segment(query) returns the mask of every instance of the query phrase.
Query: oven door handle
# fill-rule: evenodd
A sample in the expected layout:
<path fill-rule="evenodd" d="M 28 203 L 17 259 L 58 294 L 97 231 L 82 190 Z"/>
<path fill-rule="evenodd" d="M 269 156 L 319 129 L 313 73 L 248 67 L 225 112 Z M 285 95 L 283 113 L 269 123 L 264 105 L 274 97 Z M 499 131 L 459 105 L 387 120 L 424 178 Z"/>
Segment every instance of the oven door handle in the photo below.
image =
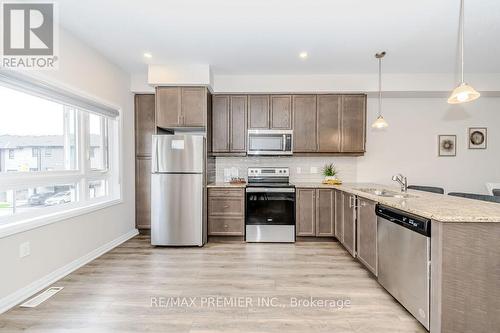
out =
<path fill-rule="evenodd" d="M 247 193 L 295 193 L 295 188 L 259 188 L 247 187 L 246 190 Z"/>

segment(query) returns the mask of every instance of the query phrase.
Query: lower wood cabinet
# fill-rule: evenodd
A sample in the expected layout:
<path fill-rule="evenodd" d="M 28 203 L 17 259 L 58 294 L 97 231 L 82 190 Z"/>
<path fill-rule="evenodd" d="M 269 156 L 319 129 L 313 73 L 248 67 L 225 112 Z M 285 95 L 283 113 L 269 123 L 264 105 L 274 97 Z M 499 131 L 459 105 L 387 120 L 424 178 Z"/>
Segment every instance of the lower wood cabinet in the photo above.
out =
<path fill-rule="evenodd" d="M 354 257 L 356 256 L 356 213 L 355 206 L 356 196 L 344 192 L 342 193 L 343 199 L 343 238 L 341 242 L 349 253 Z"/>
<path fill-rule="evenodd" d="M 136 186 L 136 227 L 139 229 L 150 229 L 151 223 L 151 217 L 150 213 L 151 203 L 151 158 L 136 158 L 136 174 L 135 178 Z"/>
<path fill-rule="evenodd" d="M 324 237 L 333 237 L 335 234 L 335 192 L 331 189 L 322 189 L 298 188 L 296 194 L 296 232 L 297 236 Z"/>
<path fill-rule="evenodd" d="M 361 198 L 358 198 L 357 213 L 357 259 L 364 264 L 371 272 L 377 276 L 378 270 L 377 263 L 378 259 L 377 252 L 377 217 L 375 211 L 376 202 Z"/>
<path fill-rule="evenodd" d="M 344 197 L 342 192 L 338 190 L 335 190 L 335 226 L 334 230 L 335 232 L 335 236 L 339 242 L 343 243 L 343 215 L 344 211 L 343 200 Z"/>
<path fill-rule="evenodd" d="M 208 188 L 208 236 L 244 236 L 245 203 L 244 188 Z"/>

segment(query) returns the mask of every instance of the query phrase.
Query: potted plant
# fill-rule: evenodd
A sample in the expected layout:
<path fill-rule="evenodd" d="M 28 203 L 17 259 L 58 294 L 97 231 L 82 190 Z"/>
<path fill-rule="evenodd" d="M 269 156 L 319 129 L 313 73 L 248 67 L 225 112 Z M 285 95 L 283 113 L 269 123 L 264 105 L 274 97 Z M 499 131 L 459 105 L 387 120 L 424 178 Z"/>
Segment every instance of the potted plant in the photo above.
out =
<path fill-rule="evenodd" d="M 329 163 L 331 164 L 326 164 L 323 168 L 322 172 L 324 176 L 326 181 L 332 180 L 336 180 L 337 179 L 336 174 L 337 176 L 338 172 L 335 167 L 333 163 Z"/>

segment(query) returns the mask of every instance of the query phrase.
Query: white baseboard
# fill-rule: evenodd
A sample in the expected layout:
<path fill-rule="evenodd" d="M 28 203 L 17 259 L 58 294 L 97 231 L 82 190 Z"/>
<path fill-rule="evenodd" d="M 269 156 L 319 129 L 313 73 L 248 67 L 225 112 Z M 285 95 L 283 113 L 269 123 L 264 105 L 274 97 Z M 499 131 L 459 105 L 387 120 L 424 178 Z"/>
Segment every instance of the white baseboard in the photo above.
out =
<path fill-rule="evenodd" d="M 35 281 L 19 290 L 1 299 L 0 300 L 0 314 L 6 311 L 30 297 L 62 278 L 81 267 L 95 259 L 114 248 L 135 236 L 139 233 L 137 229 L 133 229 L 125 234 L 79 258 L 60 268 L 45 276 L 40 279 Z"/>

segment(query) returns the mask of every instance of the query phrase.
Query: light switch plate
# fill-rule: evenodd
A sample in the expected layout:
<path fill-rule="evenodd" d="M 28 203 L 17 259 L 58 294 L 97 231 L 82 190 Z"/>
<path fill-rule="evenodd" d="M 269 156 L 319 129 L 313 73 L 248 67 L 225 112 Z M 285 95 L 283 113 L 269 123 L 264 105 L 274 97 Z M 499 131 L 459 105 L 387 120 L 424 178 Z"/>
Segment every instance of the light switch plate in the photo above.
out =
<path fill-rule="evenodd" d="M 311 174 L 315 174 L 318 173 L 318 168 L 316 167 L 310 167 L 310 172 Z"/>
<path fill-rule="evenodd" d="M 21 243 L 19 247 L 19 257 L 22 258 L 30 255 L 30 242 L 23 242 L 25 243 Z"/>
<path fill-rule="evenodd" d="M 301 171 L 301 167 L 297 167 L 296 169 L 296 173 L 299 174 L 301 174 L 302 170 Z"/>

